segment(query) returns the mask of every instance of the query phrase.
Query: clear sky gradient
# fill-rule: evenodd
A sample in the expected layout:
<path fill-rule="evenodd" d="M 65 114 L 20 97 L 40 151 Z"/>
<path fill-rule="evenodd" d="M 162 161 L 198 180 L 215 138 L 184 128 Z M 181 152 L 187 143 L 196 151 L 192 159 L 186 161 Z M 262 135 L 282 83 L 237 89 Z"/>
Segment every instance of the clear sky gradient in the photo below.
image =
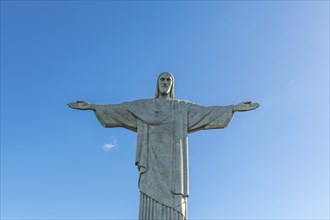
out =
<path fill-rule="evenodd" d="M 175 98 L 188 100 L 203 105 L 229 105 L 249 100 L 261 103 L 259 110 L 236 114 L 227 129 L 202 131 L 189 135 L 190 175 L 189 219 L 329 219 L 329 1 L 123 1 L 1 1 L 1 219 L 137 219 L 139 206 L 138 173 L 134 165 L 135 155 L 136 133 L 121 128 L 105 129 L 99 123 L 92 112 L 72 110 L 66 104 L 80 99 L 100 104 L 121 102 L 154 97 L 157 75 L 164 70 L 175 74 Z"/>

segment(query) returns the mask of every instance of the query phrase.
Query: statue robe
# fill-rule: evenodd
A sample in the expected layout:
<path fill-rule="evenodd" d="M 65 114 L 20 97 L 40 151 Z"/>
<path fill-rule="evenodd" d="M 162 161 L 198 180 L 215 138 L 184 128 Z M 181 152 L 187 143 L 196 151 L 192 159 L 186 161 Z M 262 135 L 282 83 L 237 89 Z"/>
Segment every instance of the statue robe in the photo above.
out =
<path fill-rule="evenodd" d="M 190 102 L 179 100 L 165 100 L 147 99 L 119 104 L 99 105 L 95 105 L 95 112 L 96 116 L 102 125 L 108 128 L 113 127 L 123 127 L 138 133 L 137 134 L 136 165 L 140 173 L 139 180 L 139 189 L 141 194 L 139 219 L 187 219 L 187 198 L 189 194 L 188 179 L 188 133 L 206 129 L 226 128 L 233 115 L 233 106 L 213 106 L 207 107 L 194 104 Z M 161 105 L 167 101 L 168 108 Z"/>

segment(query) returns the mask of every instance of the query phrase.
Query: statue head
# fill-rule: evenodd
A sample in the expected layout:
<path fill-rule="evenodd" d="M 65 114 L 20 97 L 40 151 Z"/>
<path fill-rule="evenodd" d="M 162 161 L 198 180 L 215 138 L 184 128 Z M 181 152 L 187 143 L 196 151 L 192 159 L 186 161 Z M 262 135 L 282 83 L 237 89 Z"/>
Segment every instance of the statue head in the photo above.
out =
<path fill-rule="evenodd" d="M 174 99 L 174 78 L 172 74 L 168 72 L 164 72 L 160 73 L 157 80 L 156 89 L 155 98 L 159 98 L 161 96 L 166 96 L 170 98 L 170 99 Z"/>

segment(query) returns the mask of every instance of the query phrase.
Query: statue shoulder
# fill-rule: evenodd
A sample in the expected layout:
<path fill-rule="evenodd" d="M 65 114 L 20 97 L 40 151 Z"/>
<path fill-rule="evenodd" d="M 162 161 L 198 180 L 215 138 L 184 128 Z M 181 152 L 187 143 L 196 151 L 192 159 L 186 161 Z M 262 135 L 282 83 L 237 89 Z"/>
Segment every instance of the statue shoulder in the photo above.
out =
<path fill-rule="evenodd" d="M 143 107 L 151 105 L 154 101 L 154 99 L 138 99 L 140 100 L 128 101 L 121 104 L 123 104 L 127 106 L 138 107 Z"/>
<path fill-rule="evenodd" d="M 153 99 L 137 99 L 139 100 L 127 101 L 120 103 L 121 104 L 128 104 L 126 105 L 132 104 L 136 105 L 148 103 L 152 102 Z"/>
<path fill-rule="evenodd" d="M 190 101 L 184 100 L 180 100 L 176 99 L 178 100 L 173 100 L 175 101 L 179 104 L 184 105 L 191 105 L 196 104 Z"/>
<path fill-rule="evenodd" d="M 188 110 L 193 106 L 196 104 L 190 101 L 184 100 L 176 100 L 174 101 L 178 104 L 175 105 L 179 106 L 177 107 L 183 110 L 184 109 Z"/>

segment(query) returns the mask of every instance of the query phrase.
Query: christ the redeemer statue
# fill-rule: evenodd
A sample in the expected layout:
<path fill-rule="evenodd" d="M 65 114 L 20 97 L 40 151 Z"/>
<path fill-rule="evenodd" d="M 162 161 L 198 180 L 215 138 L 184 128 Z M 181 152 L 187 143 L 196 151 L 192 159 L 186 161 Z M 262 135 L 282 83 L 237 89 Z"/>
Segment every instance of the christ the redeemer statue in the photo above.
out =
<path fill-rule="evenodd" d="M 168 72 L 164 72 L 159 75 L 157 82 L 155 99 L 146 99 L 118 104 L 99 105 L 93 104 L 83 101 L 67 104 L 72 108 L 80 110 L 93 110 L 97 118 L 103 126 L 107 128 L 116 127 L 124 127 L 137 133 L 136 165 L 140 173 L 138 185 L 140 192 L 140 201 L 139 220 L 150 220 L 159 219 L 164 220 L 183 220 L 187 219 L 187 199 L 189 194 L 188 181 L 188 134 L 194 132 L 201 130 L 224 128 L 228 125 L 235 111 L 246 111 L 253 110 L 259 107 L 259 103 L 243 102 L 237 105 L 223 106 L 211 106 L 207 107 L 199 105 L 186 101 L 174 99 L 174 76 Z"/>

